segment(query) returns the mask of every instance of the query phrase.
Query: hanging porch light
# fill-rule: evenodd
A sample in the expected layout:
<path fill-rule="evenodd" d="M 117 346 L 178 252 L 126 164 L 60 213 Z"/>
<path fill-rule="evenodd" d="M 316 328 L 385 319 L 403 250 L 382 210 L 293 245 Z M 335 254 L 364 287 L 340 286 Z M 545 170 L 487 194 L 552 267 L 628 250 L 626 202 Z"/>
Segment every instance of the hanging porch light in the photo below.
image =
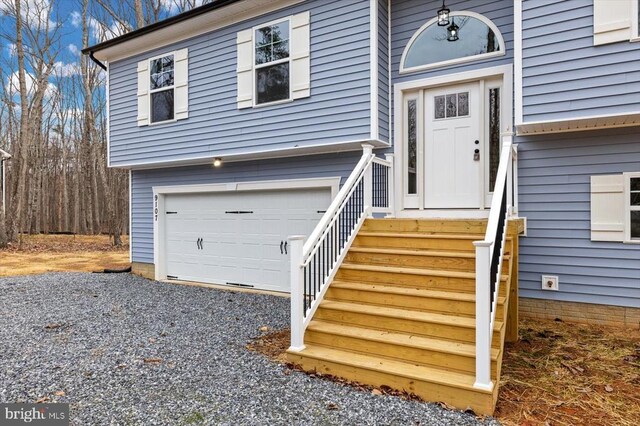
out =
<path fill-rule="evenodd" d="M 447 40 L 451 42 L 457 41 L 459 38 L 458 34 L 459 32 L 459 27 L 455 24 L 454 19 L 452 16 L 451 20 L 451 24 L 447 29 L 448 35 Z"/>
<path fill-rule="evenodd" d="M 445 26 L 449 25 L 449 23 L 450 9 L 447 8 L 445 4 L 445 0 L 443 0 L 442 6 L 437 12 L 437 25 L 440 26 Z"/>

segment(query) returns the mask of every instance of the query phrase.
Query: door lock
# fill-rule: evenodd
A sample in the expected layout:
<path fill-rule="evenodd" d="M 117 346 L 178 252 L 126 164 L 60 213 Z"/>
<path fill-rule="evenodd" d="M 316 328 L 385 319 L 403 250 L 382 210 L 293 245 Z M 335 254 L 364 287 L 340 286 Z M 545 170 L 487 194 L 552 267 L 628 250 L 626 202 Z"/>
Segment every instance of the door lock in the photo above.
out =
<path fill-rule="evenodd" d="M 480 153 L 479 149 L 475 149 L 474 151 L 474 155 L 473 160 L 475 161 L 479 161 L 480 159 Z"/>

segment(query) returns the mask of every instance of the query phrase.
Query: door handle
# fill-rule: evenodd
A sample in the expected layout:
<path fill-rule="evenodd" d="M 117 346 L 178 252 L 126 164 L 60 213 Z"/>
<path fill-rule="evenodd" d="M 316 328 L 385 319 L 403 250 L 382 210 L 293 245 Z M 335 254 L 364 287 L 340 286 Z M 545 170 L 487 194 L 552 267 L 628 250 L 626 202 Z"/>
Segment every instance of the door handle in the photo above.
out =
<path fill-rule="evenodd" d="M 480 151 L 479 149 L 475 149 L 474 152 L 474 161 L 479 161 L 480 159 Z"/>
<path fill-rule="evenodd" d="M 282 255 L 283 253 L 283 242 L 281 239 L 280 244 L 280 249 Z"/>
<path fill-rule="evenodd" d="M 202 251 L 203 247 L 203 242 L 204 242 L 203 238 L 200 238 L 200 248 Z"/>
<path fill-rule="evenodd" d="M 287 246 L 288 242 L 285 241 L 284 248 L 284 254 L 288 254 L 287 251 Z"/>

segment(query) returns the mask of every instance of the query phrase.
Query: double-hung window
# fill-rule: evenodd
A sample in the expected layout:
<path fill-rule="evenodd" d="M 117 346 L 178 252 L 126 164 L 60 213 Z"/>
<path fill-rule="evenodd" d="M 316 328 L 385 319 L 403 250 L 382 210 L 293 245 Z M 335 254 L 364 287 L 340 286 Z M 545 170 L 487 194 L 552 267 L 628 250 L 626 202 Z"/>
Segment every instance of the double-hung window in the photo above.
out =
<path fill-rule="evenodd" d="M 636 241 L 640 242 L 640 173 L 633 173 L 628 175 L 628 198 L 627 203 L 628 215 L 627 226 L 628 232 L 626 240 L 629 241 Z"/>
<path fill-rule="evenodd" d="M 138 109 L 137 122 L 139 126 L 162 123 L 170 123 L 188 118 L 188 73 L 188 48 L 184 48 L 139 61 L 137 66 L 138 84 L 137 97 Z"/>
<path fill-rule="evenodd" d="M 290 66 L 290 22 L 289 19 L 255 29 L 254 71 L 255 91 L 255 101 L 257 105 L 281 101 L 290 100 Z"/>
<path fill-rule="evenodd" d="M 149 85 L 151 119 L 151 123 L 155 123 L 173 120 L 175 115 L 174 104 L 174 91 L 175 87 L 174 70 L 174 55 L 172 54 L 150 60 Z"/>
<path fill-rule="evenodd" d="M 311 96 L 310 50 L 311 24 L 309 12 L 303 12 L 270 22 L 262 23 L 252 28 L 248 28 L 237 33 L 237 105 L 238 109 L 275 105 Z"/>

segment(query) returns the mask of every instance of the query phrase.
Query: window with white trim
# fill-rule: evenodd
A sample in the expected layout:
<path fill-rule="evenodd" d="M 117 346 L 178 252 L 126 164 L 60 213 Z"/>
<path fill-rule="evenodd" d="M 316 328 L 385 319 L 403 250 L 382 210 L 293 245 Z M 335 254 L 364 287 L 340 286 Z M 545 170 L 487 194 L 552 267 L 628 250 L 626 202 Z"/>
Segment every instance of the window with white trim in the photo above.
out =
<path fill-rule="evenodd" d="M 483 15 L 467 11 L 451 12 L 450 17 L 457 27 L 457 38 L 453 40 L 448 39 L 448 28 L 438 25 L 436 17 L 432 19 L 416 31 L 408 43 L 401 58 L 400 73 L 419 71 L 466 62 L 486 59 L 505 54 L 505 45 L 503 37 L 495 24 Z"/>
<path fill-rule="evenodd" d="M 150 123 L 156 123 L 173 120 L 175 115 L 174 92 L 175 87 L 174 70 L 174 54 L 164 56 L 150 60 L 149 86 L 150 102 Z"/>
<path fill-rule="evenodd" d="M 138 114 L 137 118 L 138 126 L 142 126 L 172 122 L 188 118 L 188 49 L 185 48 L 146 59 L 138 63 L 137 71 L 138 75 L 138 89 L 137 93 L 138 103 Z"/>
<path fill-rule="evenodd" d="M 237 109 L 254 107 L 290 101 L 310 96 L 310 12 L 304 12 L 295 15 L 259 25 L 253 28 L 241 31 L 237 35 Z"/>
<path fill-rule="evenodd" d="M 628 229 L 627 234 L 627 240 L 640 242 L 640 173 L 628 174 L 627 186 L 628 192 L 627 207 L 629 211 L 628 215 L 628 219 L 626 224 Z"/>
<path fill-rule="evenodd" d="M 256 29 L 254 35 L 255 42 L 254 61 L 255 104 L 263 104 L 290 99 L 290 57 L 289 50 L 290 28 L 289 20 L 285 20 Z"/>
<path fill-rule="evenodd" d="M 640 243 L 640 171 L 631 173 L 623 173 L 612 175 L 599 175 L 591 176 L 591 241 L 613 241 L 633 243 Z"/>

